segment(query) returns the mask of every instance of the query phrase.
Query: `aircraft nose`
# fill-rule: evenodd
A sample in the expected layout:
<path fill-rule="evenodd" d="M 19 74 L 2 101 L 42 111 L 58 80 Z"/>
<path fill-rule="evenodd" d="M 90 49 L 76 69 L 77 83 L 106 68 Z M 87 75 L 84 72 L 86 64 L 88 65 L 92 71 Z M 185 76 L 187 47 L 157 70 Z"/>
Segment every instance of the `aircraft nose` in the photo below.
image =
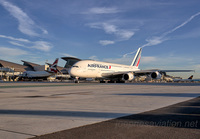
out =
<path fill-rule="evenodd" d="M 76 73 L 74 68 L 72 68 L 69 70 L 69 74 L 72 76 L 75 76 L 75 72 Z"/>

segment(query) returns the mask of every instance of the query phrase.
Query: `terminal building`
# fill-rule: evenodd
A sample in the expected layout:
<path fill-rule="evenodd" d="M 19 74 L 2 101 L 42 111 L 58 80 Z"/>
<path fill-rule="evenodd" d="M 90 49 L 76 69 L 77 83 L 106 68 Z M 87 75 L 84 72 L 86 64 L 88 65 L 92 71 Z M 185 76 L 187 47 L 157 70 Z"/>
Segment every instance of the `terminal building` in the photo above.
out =
<path fill-rule="evenodd" d="M 6 61 L 4 60 L 0 60 L 0 80 L 9 81 L 13 80 L 19 75 L 23 73 L 25 71 L 30 70 L 32 69 L 28 66 L 26 66 L 18 64 L 11 62 Z"/>

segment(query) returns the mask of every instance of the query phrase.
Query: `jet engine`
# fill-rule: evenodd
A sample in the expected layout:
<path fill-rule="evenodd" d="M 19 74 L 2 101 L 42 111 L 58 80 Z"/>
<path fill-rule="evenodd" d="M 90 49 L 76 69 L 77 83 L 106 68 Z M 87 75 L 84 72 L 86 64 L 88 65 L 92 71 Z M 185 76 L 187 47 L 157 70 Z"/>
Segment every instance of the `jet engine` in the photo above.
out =
<path fill-rule="evenodd" d="M 163 74 L 161 74 L 157 71 L 152 73 L 151 74 L 151 78 L 156 79 L 161 79 L 162 75 Z"/>
<path fill-rule="evenodd" d="M 126 81 L 130 81 L 134 79 L 135 77 L 133 73 L 129 72 L 130 73 L 123 74 L 123 76 L 122 80 Z"/>

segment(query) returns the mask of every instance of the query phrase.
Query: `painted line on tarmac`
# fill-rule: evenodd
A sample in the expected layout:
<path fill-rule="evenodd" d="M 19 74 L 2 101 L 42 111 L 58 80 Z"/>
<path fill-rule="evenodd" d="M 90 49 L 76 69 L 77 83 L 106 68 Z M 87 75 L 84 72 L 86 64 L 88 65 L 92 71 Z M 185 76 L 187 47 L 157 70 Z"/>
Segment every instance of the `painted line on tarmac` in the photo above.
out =
<path fill-rule="evenodd" d="M 23 88 L 36 87 L 53 87 L 66 86 L 80 86 L 93 85 L 97 85 L 95 84 L 66 84 L 62 85 L 64 84 L 60 85 L 54 85 L 56 84 L 52 85 L 21 85 L 15 86 L 17 85 L 11 86 L 0 86 L 0 88 Z"/>
<path fill-rule="evenodd" d="M 29 134 L 30 133 L 25 133 L 14 131 L 2 129 L 0 129 L 0 131 L 9 132 L 18 134 L 32 136 L 33 137 L 37 137 L 37 135 Z"/>

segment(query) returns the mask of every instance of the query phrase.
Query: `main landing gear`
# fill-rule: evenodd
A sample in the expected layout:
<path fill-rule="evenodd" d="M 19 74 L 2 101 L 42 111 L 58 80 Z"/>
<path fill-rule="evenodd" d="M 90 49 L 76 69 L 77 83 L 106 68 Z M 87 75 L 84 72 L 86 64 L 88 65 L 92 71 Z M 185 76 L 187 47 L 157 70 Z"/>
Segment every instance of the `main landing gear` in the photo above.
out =
<path fill-rule="evenodd" d="M 116 83 L 125 83 L 125 81 L 119 80 L 120 81 L 116 81 Z"/>
<path fill-rule="evenodd" d="M 100 81 L 100 83 L 106 83 L 106 81 Z"/>

